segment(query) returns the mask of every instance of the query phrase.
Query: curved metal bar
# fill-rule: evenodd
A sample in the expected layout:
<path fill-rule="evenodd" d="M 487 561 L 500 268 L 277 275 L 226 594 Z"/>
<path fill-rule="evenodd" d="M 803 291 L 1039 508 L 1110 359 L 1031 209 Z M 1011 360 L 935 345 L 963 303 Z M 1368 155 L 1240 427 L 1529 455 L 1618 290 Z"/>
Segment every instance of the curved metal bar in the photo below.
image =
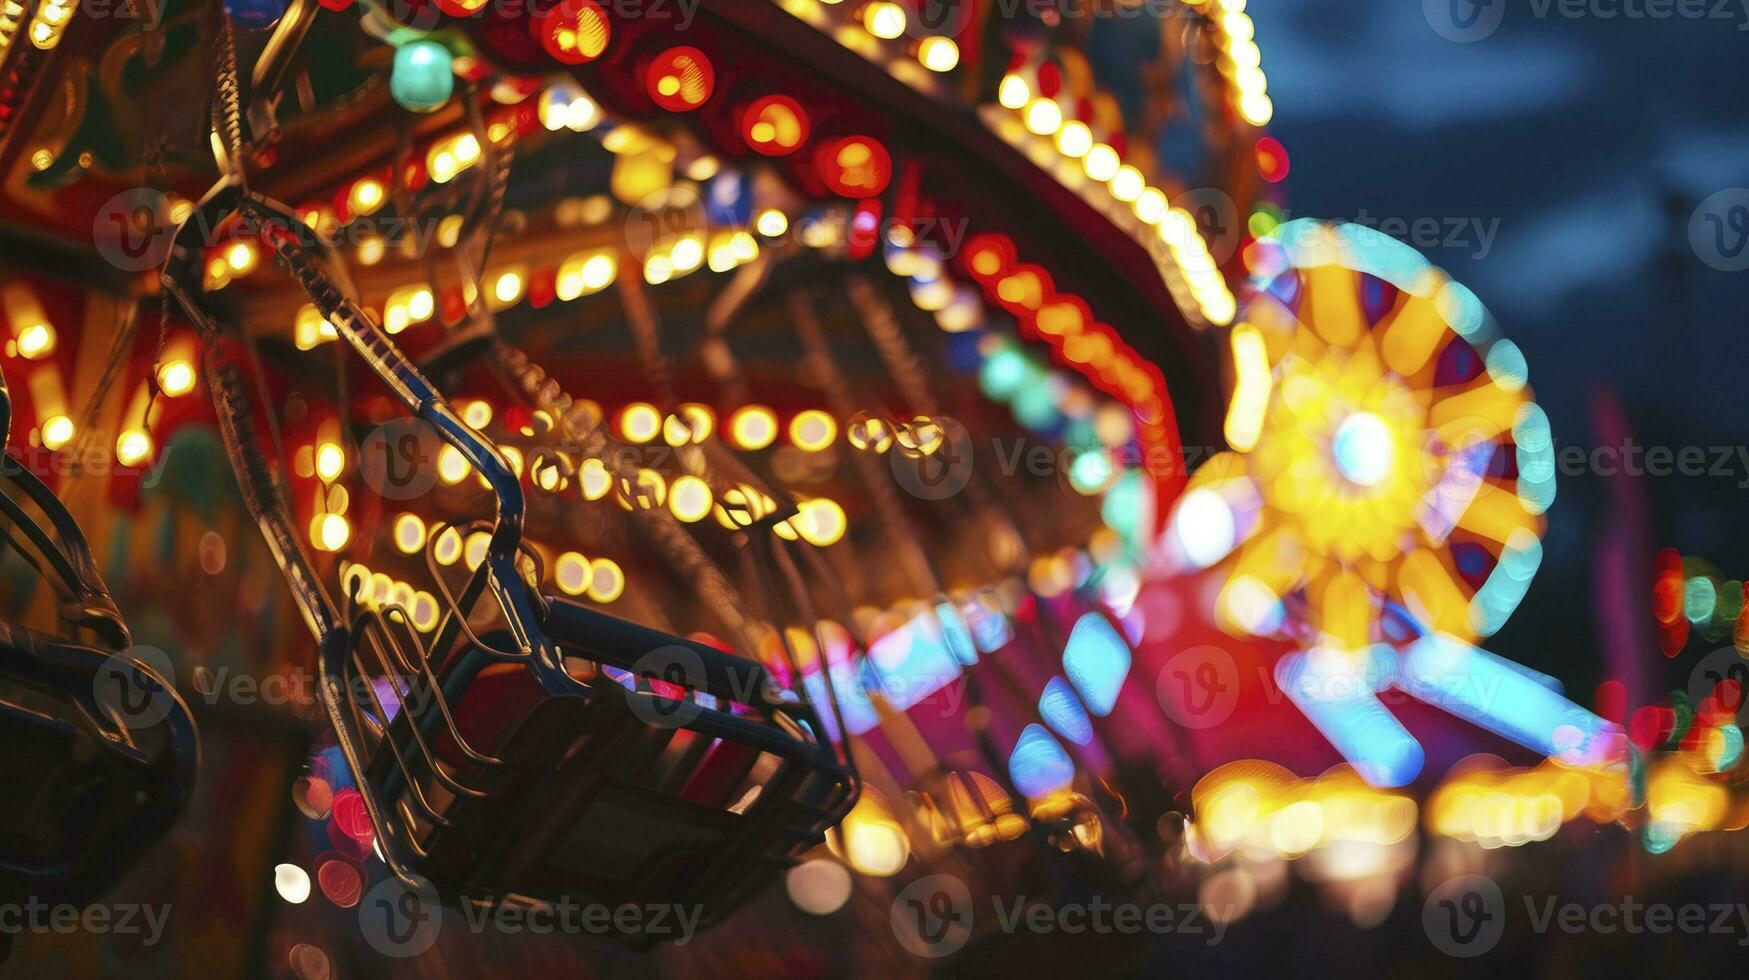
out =
<path fill-rule="evenodd" d="M 61 614 L 64 623 L 89 627 L 112 651 L 126 648 L 131 641 L 126 625 L 97 568 L 84 534 L 63 504 L 36 475 L 20 465 L 7 453 L 0 461 L 0 476 L 19 488 L 41 511 L 55 532 L 53 539 L 9 497 L 0 492 L 0 506 L 34 543 L 55 573 L 55 584 L 62 599 Z M 4 446 L 10 430 L 11 404 L 4 377 L 0 374 L 0 446 Z"/>
<path fill-rule="evenodd" d="M 414 417 L 431 426 L 442 440 L 460 453 L 493 489 L 497 507 L 485 561 L 490 571 L 488 585 L 504 612 L 507 626 L 520 652 L 532 653 L 543 665 L 563 673 L 554 647 L 539 631 L 535 607 L 514 568 L 526 509 L 520 483 L 496 446 L 462 422 L 438 391 L 398 349 L 363 309 L 345 295 L 298 238 L 306 228 L 289 208 L 226 180 L 214 188 L 179 229 L 163 277 L 182 307 L 218 339 L 219 324 L 182 285 L 200 262 L 201 251 L 191 234 L 197 229 L 216 228 L 235 214 L 254 225 L 264 242 L 270 242 L 327 321 L 332 324 Z M 285 558 L 309 571 L 308 557 L 289 552 Z M 334 629 L 332 603 L 328 600 L 325 629 Z M 322 606 L 311 596 L 299 596 L 300 606 Z M 309 573 L 309 585 L 322 592 L 314 575 Z M 254 503 L 267 504 L 273 501 L 263 497 Z M 321 250 L 321 243 L 312 241 L 313 250 Z"/>
<path fill-rule="evenodd" d="M 198 234 L 236 218 L 251 224 L 263 241 L 271 245 L 324 316 L 414 417 L 431 426 L 442 440 L 462 454 L 494 491 L 496 508 L 481 576 L 474 576 L 462 600 L 470 605 L 478 594 L 481 578 L 492 592 L 518 654 L 525 656 L 538 683 L 550 693 L 574 693 L 579 683 L 564 671 L 562 655 L 539 627 L 538 605 L 516 571 L 525 506 L 519 481 L 495 446 L 463 423 L 430 382 L 407 360 L 371 319 L 333 280 L 311 252 L 322 249 L 319 241 L 307 248 L 298 240 L 305 227 L 286 206 L 253 193 L 229 176 L 213 187 L 177 231 L 161 280 L 206 341 L 209 378 L 222 437 L 235 463 L 244 499 L 290 585 L 295 603 L 318 642 L 321 695 L 344 757 L 365 788 L 369 749 L 347 715 L 349 669 L 356 638 L 320 579 L 291 521 L 276 466 L 263 455 L 250 408 L 251 398 L 235 366 L 221 359 L 219 342 L 229 330 L 183 283 L 198 282 L 204 254 Z M 388 866 L 404 883 L 418 882 L 404 855 L 424 853 L 403 823 L 392 818 L 374 792 L 361 794 Z M 456 621 L 465 620 L 465 610 L 455 609 Z"/>
<path fill-rule="evenodd" d="M 221 437 L 231 457 L 243 499 L 283 573 L 296 605 L 318 643 L 318 675 L 320 695 L 349 768 L 356 774 L 365 773 L 365 752 L 346 716 L 346 666 L 351 650 L 351 637 L 329 595 L 323 589 L 301 540 L 293 529 L 274 464 L 261 452 L 248 391 L 235 364 L 221 358 L 218 343 L 222 336 L 217 322 L 181 284 L 190 267 L 199 269 L 203 256 L 195 231 L 214 216 L 229 214 L 243 190 L 230 178 L 220 181 L 200 203 L 198 223 L 192 214 L 176 235 L 161 281 L 201 335 L 206 347 L 207 375 Z M 385 817 L 374 793 L 361 793 L 387 865 L 397 877 L 412 888 L 420 881 L 400 857 L 405 835 Z"/>

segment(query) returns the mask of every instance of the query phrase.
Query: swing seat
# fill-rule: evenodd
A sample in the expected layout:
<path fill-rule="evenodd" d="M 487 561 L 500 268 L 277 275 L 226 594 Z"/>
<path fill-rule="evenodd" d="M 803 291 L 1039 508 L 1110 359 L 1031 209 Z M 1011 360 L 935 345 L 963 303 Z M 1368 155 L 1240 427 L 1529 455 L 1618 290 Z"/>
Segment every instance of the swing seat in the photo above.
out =
<path fill-rule="evenodd" d="M 464 900 L 698 906 L 706 923 L 720 918 L 817 842 L 851 804 L 851 781 L 810 708 L 774 687 L 760 664 L 607 615 L 566 599 L 546 597 L 543 628 L 565 654 L 564 678 L 467 644 L 437 667 L 438 692 L 412 685 L 366 767 L 370 789 L 404 827 L 420 873 L 443 894 Z M 685 678 L 662 676 L 642 658 L 650 651 L 665 651 L 685 663 Z M 487 635 L 488 644 L 509 643 L 504 635 Z"/>
<path fill-rule="evenodd" d="M 193 718 L 169 685 L 144 665 L 117 665 L 114 655 L 54 638 L 22 626 L 0 623 L 0 745 L 0 778 L 14 796 L 9 818 L 0 828 L 0 885 L 11 895 L 32 895 L 58 902 L 80 903 L 98 898 L 137 864 L 150 845 L 169 827 L 190 795 L 198 763 L 198 744 Z M 152 712 L 124 717 L 95 695 L 101 682 L 120 669 L 137 671 L 134 682 L 153 691 Z"/>

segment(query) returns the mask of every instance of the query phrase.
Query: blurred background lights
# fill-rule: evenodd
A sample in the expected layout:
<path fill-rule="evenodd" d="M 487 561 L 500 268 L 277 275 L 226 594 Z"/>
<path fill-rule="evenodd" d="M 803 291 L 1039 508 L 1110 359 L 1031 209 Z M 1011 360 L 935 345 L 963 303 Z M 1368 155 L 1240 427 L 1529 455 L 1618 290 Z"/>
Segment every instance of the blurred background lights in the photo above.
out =
<path fill-rule="evenodd" d="M 867 30 L 876 37 L 889 40 L 901 37 L 905 32 L 907 19 L 904 9 L 897 3 L 884 0 L 877 0 L 866 5 L 863 9 L 863 17 Z"/>
<path fill-rule="evenodd" d="M 782 156 L 796 151 L 805 141 L 809 133 L 809 118 L 799 102 L 789 96 L 771 95 L 755 100 L 742 115 L 743 136 L 750 147 L 756 151 L 769 156 Z"/>
<path fill-rule="evenodd" d="M 653 101 L 670 112 L 684 112 L 696 109 L 705 103 L 714 90 L 715 72 L 710 60 L 700 49 L 688 46 L 676 46 L 660 53 L 651 64 L 647 73 L 647 90 Z"/>
<path fill-rule="evenodd" d="M 306 871 L 297 865 L 286 863 L 275 865 L 274 872 L 275 889 L 282 899 L 293 904 L 301 904 L 307 900 L 311 893 L 311 881 Z"/>
<path fill-rule="evenodd" d="M 450 53 L 442 44 L 428 40 L 412 40 L 400 45 L 395 52 L 390 80 L 391 95 L 400 106 L 414 112 L 431 112 L 443 106 L 453 94 L 454 78 Z"/>
<path fill-rule="evenodd" d="M 828 915 L 842 908 L 852 893 L 853 883 L 849 872 L 838 862 L 829 858 L 817 858 L 799 863 L 786 873 L 785 885 L 788 896 L 799 909 L 813 915 Z"/>
<path fill-rule="evenodd" d="M 1074 777 L 1074 763 L 1059 742 L 1042 726 L 1033 723 L 1024 729 L 1016 741 L 1008 762 L 1009 773 L 1017 789 L 1027 798 L 1035 800 L 1070 785 Z"/>
<path fill-rule="evenodd" d="M 863 794 L 836 830 L 838 850 L 854 870 L 861 874 L 876 877 L 889 877 L 899 872 L 907 862 L 910 852 L 909 839 L 882 795 L 871 787 L 865 786 Z"/>
<path fill-rule="evenodd" d="M 1171 528 L 1181 551 L 1194 567 L 1207 568 L 1230 554 L 1237 542 L 1235 518 L 1226 500 L 1213 490 L 1199 487 L 1186 492 L 1179 500 Z"/>
<path fill-rule="evenodd" d="M 647 403 L 637 402 L 625 406 L 621 412 L 619 429 L 623 438 L 629 442 L 641 445 L 653 441 L 660 432 L 663 421 L 661 414 L 654 406 Z"/>
<path fill-rule="evenodd" d="M 75 434 L 75 426 L 71 419 L 64 415 L 54 415 L 45 420 L 41 426 L 41 434 L 42 444 L 48 449 L 58 449 L 71 442 Z"/>
<path fill-rule="evenodd" d="M 547 53 L 564 64 L 585 64 L 603 55 L 611 36 L 611 27 L 608 17 L 595 0 L 562 0 L 543 14 L 533 19 L 530 27 Z"/>
<path fill-rule="evenodd" d="M 554 581 L 565 594 L 575 596 L 584 595 L 590 586 L 591 570 L 588 560 L 582 555 L 572 550 L 560 555 L 554 564 Z"/>
<path fill-rule="evenodd" d="M 836 423 L 828 413 L 814 408 L 800 412 L 792 418 L 788 429 L 791 442 L 798 448 L 808 452 L 816 452 L 828 448 L 836 438 L 837 430 Z"/>
<path fill-rule="evenodd" d="M 920 42 L 918 50 L 918 60 L 928 69 L 935 72 L 947 72 L 952 70 L 958 65 L 960 58 L 959 48 L 953 39 L 945 36 L 931 36 Z"/>
<path fill-rule="evenodd" d="M 675 517 L 684 522 L 697 522 L 710 514 L 713 502 L 712 493 L 708 484 L 697 476 L 684 475 L 673 480 L 668 490 L 668 507 Z"/>
<path fill-rule="evenodd" d="M 393 540 L 398 550 L 405 554 L 417 554 L 423 549 L 426 539 L 426 528 L 423 520 L 413 513 L 403 513 L 396 518 L 393 528 Z"/>
<path fill-rule="evenodd" d="M 130 429 L 125 431 L 118 437 L 116 448 L 118 462 L 125 466 L 136 466 L 148 460 L 152 454 L 153 446 L 151 438 L 143 429 Z"/>
<path fill-rule="evenodd" d="M 20 333 L 16 341 L 18 353 L 28 359 L 39 359 L 53 352 L 56 342 L 55 330 L 44 322 L 38 322 L 26 326 Z"/>

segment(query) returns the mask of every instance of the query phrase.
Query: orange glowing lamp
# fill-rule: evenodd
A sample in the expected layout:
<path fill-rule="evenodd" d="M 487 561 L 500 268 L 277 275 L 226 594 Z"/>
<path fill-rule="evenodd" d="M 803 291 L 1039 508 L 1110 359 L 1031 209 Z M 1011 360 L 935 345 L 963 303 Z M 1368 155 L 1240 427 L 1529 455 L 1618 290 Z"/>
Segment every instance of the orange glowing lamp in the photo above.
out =
<path fill-rule="evenodd" d="M 892 176 L 892 162 L 887 150 L 879 141 L 867 136 L 853 135 L 838 140 L 822 148 L 818 163 L 820 174 L 829 189 L 840 196 L 858 199 L 876 196 L 886 188 Z"/>
<path fill-rule="evenodd" d="M 563 0 L 544 14 L 530 21 L 532 31 L 549 55 L 565 64 L 583 64 L 595 60 L 604 52 L 611 36 L 611 28 L 607 15 L 594 0 Z M 460 0 L 460 2 L 480 2 L 480 0 Z"/>
<path fill-rule="evenodd" d="M 685 112 L 697 109 L 708 100 L 714 89 L 715 74 L 709 59 L 701 50 L 688 46 L 678 46 L 666 50 L 657 56 L 648 69 L 646 83 L 648 94 L 657 105 L 671 112 Z"/>
<path fill-rule="evenodd" d="M 794 152 L 801 147 L 809 135 L 810 124 L 806 112 L 795 99 L 780 95 L 772 95 L 758 99 L 749 106 L 742 116 L 742 134 L 749 147 L 759 153 L 769 156 L 783 156 Z"/>

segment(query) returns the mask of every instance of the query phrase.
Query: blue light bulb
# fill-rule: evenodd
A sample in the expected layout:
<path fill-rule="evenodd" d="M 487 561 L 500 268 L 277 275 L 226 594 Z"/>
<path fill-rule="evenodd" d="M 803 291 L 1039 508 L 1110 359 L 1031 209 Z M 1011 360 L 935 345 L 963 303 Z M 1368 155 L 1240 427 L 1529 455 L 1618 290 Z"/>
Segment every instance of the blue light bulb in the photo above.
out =
<path fill-rule="evenodd" d="M 443 106 L 453 94 L 454 80 L 451 55 L 443 45 L 433 41 L 419 40 L 401 45 L 396 51 L 390 81 L 391 95 L 400 106 L 414 112 L 431 112 Z"/>
<path fill-rule="evenodd" d="M 278 21 L 285 11 L 285 0 L 224 0 L 223 8 L 237 26 L 250 29 L 264 29 L 270 27 Z"/>

